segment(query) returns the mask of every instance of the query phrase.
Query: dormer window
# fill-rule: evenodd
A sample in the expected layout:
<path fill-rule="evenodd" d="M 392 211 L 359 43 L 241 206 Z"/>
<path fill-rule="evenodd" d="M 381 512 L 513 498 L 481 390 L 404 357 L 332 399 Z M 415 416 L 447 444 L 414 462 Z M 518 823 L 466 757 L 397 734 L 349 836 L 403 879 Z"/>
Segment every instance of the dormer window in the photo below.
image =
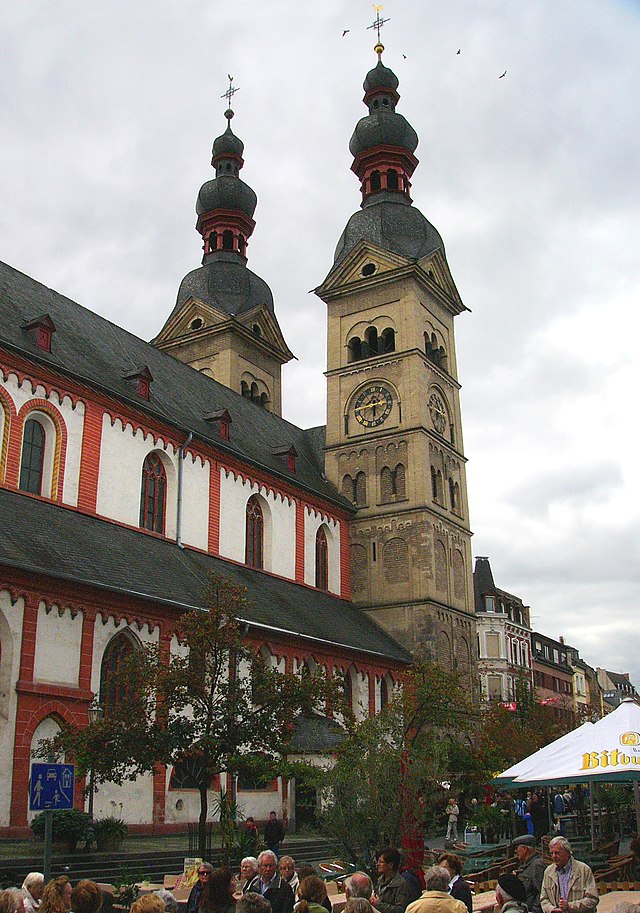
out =
<path fill-rule="evenodd" d="M 296 473 L 297 449 L 292 445 L 287 448 L 282 448 L 276 451 L 275 450 L 275 455 L 286 460 L 287 470 L 292 473 Z"/>
<path fill-rule="evenodd" d="M 23 324 L 23 329 L 28 332 L 34 344 L 40 349 L 50 353 L 53 333 L 57 330 L 49 314 L 44 314 L 27 323 Z"/>
<path fill-rule="evenodd" d="M 148 401 L 150 398 L 151 383 L 153 379 L 150 370 L 146 365 L 125 375 L 125 379 L 129 381 L 134 387 L 138 396 Z"/>
<path fill-rule="evenodd" d="M 230 440 L 230 427 L 232 420 L 230 413 L 226 409 L 217 412 L 205 414 L 204 417 L 205 421 L 217 424 L 219 436 L 224 440 Z"/>

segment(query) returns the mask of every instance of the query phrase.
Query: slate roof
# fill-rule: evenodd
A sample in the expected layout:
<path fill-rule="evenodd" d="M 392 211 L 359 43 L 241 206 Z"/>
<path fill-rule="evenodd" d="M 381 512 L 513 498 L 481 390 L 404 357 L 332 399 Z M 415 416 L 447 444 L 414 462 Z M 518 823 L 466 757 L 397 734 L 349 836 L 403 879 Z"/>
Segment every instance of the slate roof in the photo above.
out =
<path fill-rule="evenodd" d="M 368 616 L 354 605 L 333 595 L 192 550 L 179 548 L 175 543 L 16 492 L 0 489 L 0 516 L 4 519 L 0 541 L 0 565 L 26 572 L 128 595 L 185 610 L 202 608 L 204 589 L 210 572 L 216 572 L 247 588 L 248 605 L 244 621 L 261 629 L 306 638 L 402 662 L 410 662 L 410 655 Z"/>
<path fill-rule="evenodd" d="M 324 477 L 316 446 L 306 432 L 276 415 L 265 411 L 249 400 L 107 320 L 0 261 L 0 345 L 19 352 L 33 362 L 38 362 L 59 373 L 77 379 L 91 387 L 100 390 L 173 427 L 179 435 L 192 431 L 195 437 L 305 489 L 346 509 L 353 508 Z M 50 354 L 36 347 L 24 324 L 47 313 L 56 327 Z M 149 402 L 137 396 L 125 375 L 146 365 L 153 377 Z M 202 416 L 228 409 L 232 419 L 230 442 L 221 440 L 215 427 Z M 288 472 L 285 459 L 274 452 L 294 445 L 298 454 L 296 473 Z"/>

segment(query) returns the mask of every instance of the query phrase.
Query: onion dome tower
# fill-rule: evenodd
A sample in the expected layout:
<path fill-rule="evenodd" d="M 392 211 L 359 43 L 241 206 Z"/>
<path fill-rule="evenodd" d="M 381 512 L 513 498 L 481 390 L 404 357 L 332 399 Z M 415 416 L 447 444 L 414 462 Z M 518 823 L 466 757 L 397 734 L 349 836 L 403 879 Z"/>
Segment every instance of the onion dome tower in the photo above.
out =
<path fill-rule="evenodd" d="M 258 199 L 253 189 L 238 176 L 243 166 L 244 144 L 230 128 L 234 113 L 230 108 L 224 113 L 228 123 L 225 132 L 214 140 L 211 160 L 216 176 L 202 185 L 196 201 L 196 229 L 203 239 L 203 264 L 185 276 L 180 285 L 174 309 L 154 341 L 155 345 L 240 393 L 268 410 L 281 414 L 281 366 L 292 359 L 276 318 L 272 293 L 266 282 L 247 267 L 247 245 L 255 227 L 253 217 Z M 224 97 L 230 98 L 237 89 L 231 86 Z"/>
<path fill-rule="evenodd" d="M 399 99 L 397 76 L 382 61 L 383 46 L 377 41 L 378 62 L 364 80 L 364 101 L 369 112 L 357 123 L 350 142 L 354 170 L 360 182 L 361 206 L 348 222 L 337 244 L 333 266 L 316 292 L 328 305 L 327 416 L 325 447 L 325 474 L 357 510 L 350 525 L 351 598 L 408 648 L 421 651 L 463 675 L 470 690 L 475 690 L 476 647 L 471 548 L 460 401 L 455 350 L 454 318 L 466 310 L 451 275 L 440 234 L 412 202 L 412 180 L 417 164 L 417 132 L 396 109 Z"/>
<path fill-rule="evenodd" d="M 351 217 L 337 245 L 334 263 L 339 263 L 359 240 L 367 239 L 389 250 L 412 259 L 418 259 L 438 249 L 444 251 L 442 240 L 433 225 L 413 206 L 410 193 L 412 176 L 418 164 L 415 154 L 419 137 L 403 115 L 396 112 L 396 106 L 400 98 L 398 91 L 399 80 L 392 70 L 384 65 L 381 58 L 383 46 L 378 43 L 375 49 L 379 58 L 376 66 L 368 72 L 364 81 L 364 102 L 370 112 L 358 122 L 351 138 L 349 148 L 354 158 L 352 169 L 360 180 L 362 197 L 361 210 Z"/>

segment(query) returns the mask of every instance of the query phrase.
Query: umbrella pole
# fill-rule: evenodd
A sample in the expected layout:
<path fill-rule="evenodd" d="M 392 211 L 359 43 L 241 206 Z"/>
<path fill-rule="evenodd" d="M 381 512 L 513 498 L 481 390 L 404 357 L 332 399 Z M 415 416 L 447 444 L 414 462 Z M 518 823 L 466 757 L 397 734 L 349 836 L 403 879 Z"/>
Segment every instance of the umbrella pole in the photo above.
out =
<path fill-rule="evenodd" d="M 596 845 L 595 826 L 594 811 L 594 807 L 593 788 L 594 784 L 590 784 L 589 793 L 590 820 L 591 838 L 591 847 L 592 851 L 595 851 Z"/>
<path fill-rule="evenodd" d="M 634 796 L 636 819 L 636 831 L 637 835 L 640 835 L 640 783 L 638 780 L 634 780 L 633 784 Z"/>

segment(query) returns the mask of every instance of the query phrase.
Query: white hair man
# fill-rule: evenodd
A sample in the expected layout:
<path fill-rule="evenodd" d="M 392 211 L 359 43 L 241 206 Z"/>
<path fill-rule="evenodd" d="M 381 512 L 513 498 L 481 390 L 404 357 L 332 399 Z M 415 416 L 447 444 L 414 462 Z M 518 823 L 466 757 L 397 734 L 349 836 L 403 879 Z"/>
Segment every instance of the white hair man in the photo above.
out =
<path fill-rule="evenodd" d="M 364 872 L 358 871 L 352 874 L 344 881 L 345 893 L 347 900 L 358 898 L 364 899 L 370 902 L 373 894 L 373 883 L 370 877 Z M 372 904 L 372 909 L 378 913 L 377 909 Z"/>
<path fill-rule="evenodd" d="M 405 913 L 467 913 L 467 906 L 461 901 L 456 899 L 449 894 L 450 872 L 442 866 L 433 866 L 425 872 L 426 889 L 419 899 L 408 905 Z"/>
<path fill-rule="evenodd" d="M 277 858 L 274 852 L 270 850 L 265 850 L 258 855 L 258 874 L 245 886 L 245 893 L 256 893 L 262 895 L 271 905 L 273 913 L 292 913 L 294 904 L 294 893 L 287 881 L 277 872 Z"/>
<path fill-rule="evenodd" d="M 556 837 L 549 842 L 549 849 L 553 862 L 545 869 L 540 897 L 540 902 L 543 913 L 593 913 L 598 904 L 599 896 L 593 873 L 589 866 L 575 859 L 569 842 L 563 837 Z"/>

